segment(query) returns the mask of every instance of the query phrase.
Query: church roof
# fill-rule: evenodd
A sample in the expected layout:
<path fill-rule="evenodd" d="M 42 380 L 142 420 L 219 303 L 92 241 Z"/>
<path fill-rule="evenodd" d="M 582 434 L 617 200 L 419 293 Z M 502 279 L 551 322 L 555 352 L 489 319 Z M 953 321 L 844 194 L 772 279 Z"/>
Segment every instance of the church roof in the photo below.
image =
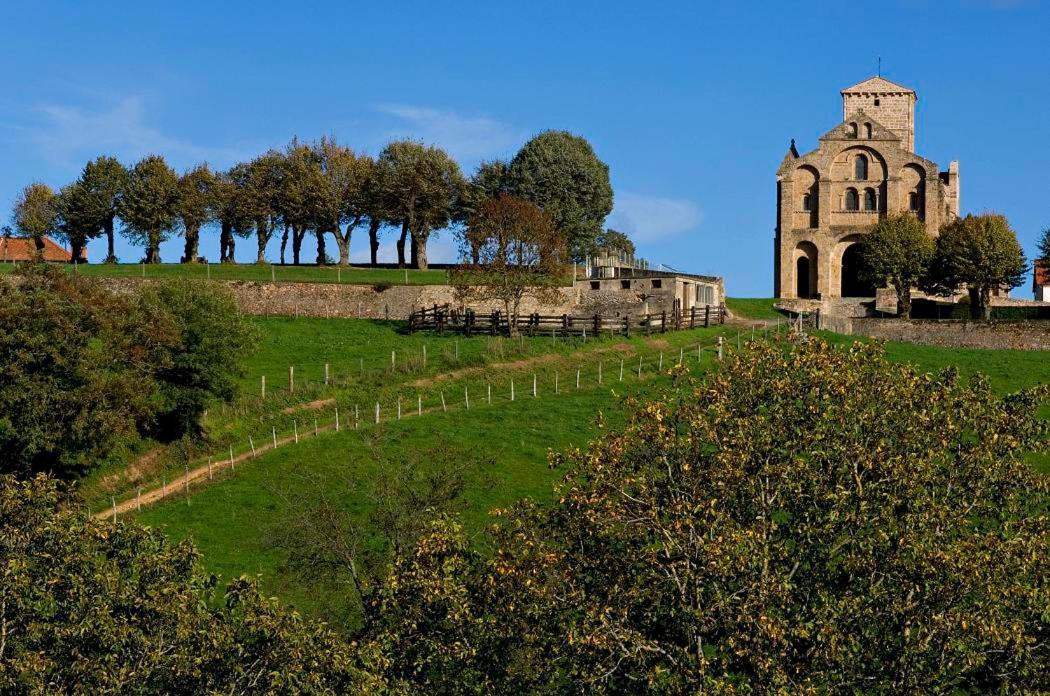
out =
<path fill-rule="evenodd" d="M 781 169 L 786 164 L 799 158 L 799 153 L 796 147 L 795 140 L 792 139 L 787 152 L 780 165 Z"/>
<path fill-rule="evenodd" d="M 915 94 L 915 91 L 911 89 L 888 80 L 880 76 L 875 76 L 842 90 L 841 94 L 884 93 L 906 93 Z"/>
<path fill-rule="evenodd" d="M 823 135 L 818 139 L 825 140 L 855 139 L 850 133 L 850 123 L 856 123 L 861 124 L 868 123 L 872 125 L 872 140 L 882 140 L 901 141 L 900 136 L 887 127 L 868 115 L 863 110 L 859 110 L 854 112 L 843 122 Z"/>

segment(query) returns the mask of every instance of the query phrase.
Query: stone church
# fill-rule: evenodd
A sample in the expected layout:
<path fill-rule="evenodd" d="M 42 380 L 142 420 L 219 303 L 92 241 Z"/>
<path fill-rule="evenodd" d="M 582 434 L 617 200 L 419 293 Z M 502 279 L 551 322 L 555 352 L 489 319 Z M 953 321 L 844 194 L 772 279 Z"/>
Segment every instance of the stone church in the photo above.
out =
<path fill-rule="evenodd" d="M 923 221 L 930 235 L 937 235 L 941 226 L 959 215 L 959 168 L 954 160 L 943 173 L 936 163 L 914 153 L 916 92 L 879 76 L 842 90 L 843 122 L 819 138 L 819 147 L 801 156 L 793 141 L 777 172 L 777 221 L 775 243 L 775 296 L 788 298 L 873 297 L 876 289 L 865 285 L 858 277 L 858 243 L 875 222 L 890 213 L 909 211 Z"/>

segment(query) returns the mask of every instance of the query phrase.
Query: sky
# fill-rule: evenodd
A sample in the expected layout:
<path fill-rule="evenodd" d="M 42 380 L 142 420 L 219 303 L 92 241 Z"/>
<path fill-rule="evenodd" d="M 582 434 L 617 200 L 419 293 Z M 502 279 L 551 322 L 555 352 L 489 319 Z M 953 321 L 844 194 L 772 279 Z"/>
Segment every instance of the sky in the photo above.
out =
<path fill-rule="evenodd" d="M 390 139 L 409 137 L 444 147 L 469 175 L 481 160 L 511 157 L 526 140 L 545 129 L 566 129 L 587 138 L 611 171 L 616 207 L 606 224 L 631 234 L 642 256 L 683 271 L 724 276 L 730 296 L 771 295 L 776 171 L 792 137 L 805 152 L 841 120 L 840 90 L 876 74 L 881 56 L 883 76 L 918 91 L 916 150 L 945 169 L 951 159 L 960 161 L 963 212 L 999 211 L 1007 214 L 1030 258 L 1040 230 L 1050 225 L 1046 168 L 1050 159 L 1050 51 L 1050 7 L 1037 0 L 884 0 L 878 3 L 775 2 L 474 2 L 195 2 L 37 2 L 0 2 L 0 221 L 5 221 L 20 188 L 35 180 L 59 187 L 75 179 L 86 161 L 104 153 L 130 163 L 150 153 L 162 154 L 180 172 L 202 161 L 220 169 L 298 137 L 309 141 L 327 134 L 360 152 L 377 154 Z M 446 231 L 431 243 L 430 261 L 455 261 L 455 239 Z M 367 234 L 359 230 L 351 242 L 353 261 L 367 258 Z M 116 250 L 122 261 L 138 261 L 144 252 L 121 239 Z M 217 231 L 205 233 L 201 254 L 218 260 Z M 162 259 L 177 262 L 182 248 L 178 238 L 162 246 Z M 254 240 L 238 244 L 238 260 L 254 260 Z M 89 244 L 89 260 L 104 258 L 104 239 Z M 380 254 L 395 261 L 390 233 Z"/>

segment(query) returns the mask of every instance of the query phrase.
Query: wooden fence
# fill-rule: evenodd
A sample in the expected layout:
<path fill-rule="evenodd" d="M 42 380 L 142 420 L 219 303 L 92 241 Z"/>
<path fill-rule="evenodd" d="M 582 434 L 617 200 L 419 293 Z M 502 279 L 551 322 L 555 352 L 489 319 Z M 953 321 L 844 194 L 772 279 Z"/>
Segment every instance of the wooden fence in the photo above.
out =
<path fill-rule="evenodd" d="M 621 316 L 605 316 L 601 314 L 586 316 L 530 314 L 509 316 L 499 310 L 479 314 L 472 309 L 460 310 L 446 304 L 420 308 L 409 315 L 409 332 L 428 331 L 461 333 L 465 335 L 484 334 L 496 335 L 509 333 L 512 323 L 522 335 L 536 335 L 591 336 L 618 334 L 629 336 L 633 333 L 647 334 L 712 326 L 725 323 L 725 305 L 711 305 L 695 306 L 683 312 L 666 312 Z"/>

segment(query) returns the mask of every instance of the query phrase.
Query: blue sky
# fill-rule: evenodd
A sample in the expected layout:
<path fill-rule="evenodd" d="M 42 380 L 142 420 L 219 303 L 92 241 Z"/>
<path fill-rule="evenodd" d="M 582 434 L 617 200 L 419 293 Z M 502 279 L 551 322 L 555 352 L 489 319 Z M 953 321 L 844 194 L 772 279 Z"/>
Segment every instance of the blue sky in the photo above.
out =
<path fill-rule="evenodd" d="M 480 159 L 511 156 L 526 139 L 544 129 L 567 129 L 587 137 L 610 168 L 617 204 L 609 223 L 634 235 L 643 256 L 684 270 L 723 275 L 732 296 L 770 295 L 776 170 L 791 137 L 806 151 L 841 118 L 839 90 L 873 75 L 881 55 L 884 76 L 918 90 L 917 151 L 945 167 L 951 158 L 961 161 L 963 207 L 967 211 L 1000 210 L 1009 217 L 1030 256 L 1040 229 L 1050 225 L 1047 178 L 1050 120 L 1050 10 L 1037 0 L 886 0 L 880 3 L 532 2 L 187 2 L 6 2 L 0 15 L 0 217 L 5 218 L 20 187 L 36 179 L 58 186 L 76 177 L 85 160 L 104 152 L 130 162 L 148 153 L 161 153 L 180 171 L 202 160 L 220 168 L 298 136 L 304 140 L 330 134 L 358 150 L 376 153 L 392 137 L 415 137 L 447 148 L 469 174 Z M 453 260 L 450 233 L 433 242 L 432 261 Z M 140 259 L 141 251 L 121 242 L 117 252 L 125 261 Z M 208 234 L 202 253 L 217 259 L 217 236 Z M 178 239 L 161 248 L 166 261 L 179 258 Z M 352 256 L 363 259 L 367 243 L 355 235 Z M 254 242 L 241 242 L 238 257 L 252 259 Z M 90 259 L 103 257 L 103 241 L 89 246 Z"/>

